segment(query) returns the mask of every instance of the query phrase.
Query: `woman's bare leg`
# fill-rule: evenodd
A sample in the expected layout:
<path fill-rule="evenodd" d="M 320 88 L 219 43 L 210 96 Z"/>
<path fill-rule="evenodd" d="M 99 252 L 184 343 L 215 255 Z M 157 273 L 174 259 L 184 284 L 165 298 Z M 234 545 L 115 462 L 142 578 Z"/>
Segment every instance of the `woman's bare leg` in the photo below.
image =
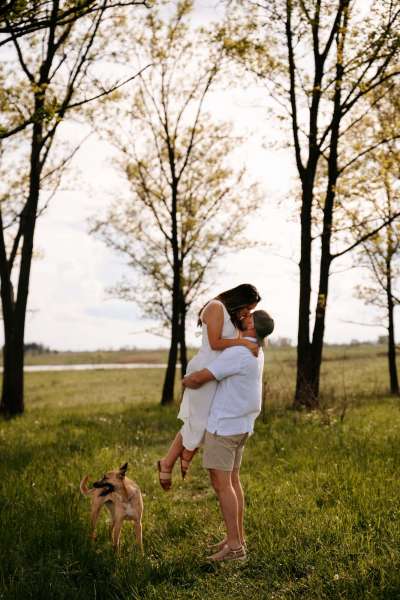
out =
<path fill-rule="evenodd" d="M 167 453 L 160 461 L 162 468 L 168 471 L 172 471 L 176 461 L 181 454 L 184 447 L 183 448 L 182 436 L 180 432 L 178 432 L 175 437 L 168 450 Z"/>
<path fill-rule="evenodd" d="M 192 459 L 198 450 L 198 448 L 193 449 L 195 450 L 190 450 L 184 447 L 181 454 L 180 458 L 181 472 L 182 478 L 184 479 L 189 468 Z"/>
<path fill-rule="evenodd" d="M 162 468 L 166 471 L 172 471 L 175 464 L 178 458 L 182 455 L 183 460 L 188 463 L 189 463 L 198 449 L 189 450 L 183 446 L 182 433 L 178 432 L 170 446 L 166 454 L 160 461 Z"/>

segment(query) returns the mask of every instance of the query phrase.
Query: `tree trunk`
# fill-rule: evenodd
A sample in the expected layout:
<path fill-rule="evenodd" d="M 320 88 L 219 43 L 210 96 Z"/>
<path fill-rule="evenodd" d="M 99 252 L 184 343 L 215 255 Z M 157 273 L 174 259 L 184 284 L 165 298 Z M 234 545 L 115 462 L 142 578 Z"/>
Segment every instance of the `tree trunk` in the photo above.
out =
<path fill-rule="evenodd" d="M 324 339 L 327 302 L 328 298 L 330 266 L 332 258 L 330 253 L 333 221 L 333 213 L 335 194 L 335 189 L 338 173 L 337 164 L 338 124 L 333 128 L 329 166 L 328 182 L 325 200 L 323 226 L 321 245 L 320 272 L 318 294 L 313 333 L 312 342 L 310 377 L 309 385 L 311 390 L 312 408 L 317 408 L 319 405 L 319 394 L 320 376 Z"/>
<path fill-rule="evenodd" d="M 180 323 L 181 319 L 180 310 L 180 273 L 179 264 L 174 266 L 172 304 L 171 337 L 167 368 L 162 392 L 161 405 L 167 405 L 173 403 L 174 399 L 174 390 L 178 353 L 178 349 L 180 341 Z"/>
<path fill-rule="evenodd" d="M 317 408 L 319 404 L 319 394 L 320 376 L 324 338 L 330 267 L 332 259 L 331 252 L 331 246 L 334 206 L 338 174 L 338 152 L 340 121 L 340 108 L 341 88 L 338 84 L 335 91 L 334 106 L 334 111 L 332 119 L 332 128 L 328 166 L 328 178 L 325 199 L 321 248 L 319 285 L 317 303 L 312 341 L 311 363 L 309 384 L 312 391 L 313 408 Z M 341 81 L 342 67 L 340 63 L 337 67 L 337 82 Z"/>
<path fill-rule="evenodd" d="M 178 355 L 179 333 L 179 320 L 174 313 L 174 308 L 173 310 L 173 315 L 171 327 L 171 337 L 167 368 L 164 381 L 161 400 L 161 405 L 167 405 L 173 403 L 174 399 L 174 390 L 177 359 Z M 179 312 L 175 309 L 176 313 Z"/>
<path fill-rule="evenodd" d="M 312 404 L 312 408 L 317 408 L 319 405 L 319 394 L 320 376 L 324 339 L 326 313 L 328 293 L 329 273 L 331 260 L 330 259 L 329 246 L 330 242 L 328 242 L 328 247 L 323 249 L 321 258 L 320 273 L 320 281 L 315 318 L 312 342 L 311 362 L 310 371 L 310 379 L 309 383 L 311 391 Z"/>
<path fill-rule="evenodd" d="M 173 259 L 173 275 L 172 298 L 171 338 L 167 368 L 164 381 L 161 400 L 161 405 L 167 405 L 174 403 L 174 390 L 178 352 L 178 348 L 180 340 L 181 284 L 181 263 L 179 257 L 178 228 L 177 219 L 177 202 L 178 196 L 177 183 L 175 179 L 173 164 L 172 162 L 172 170 L 173 180 L 171 200 L 171 240 Z"/>
<path fill-rule="evenodd" d="M 391 274 L 390 263 L 387 270 L 387 284 L 386 288 L 387 294 L 388 318 L 388 362 L 390 381 L 390 388 L 391 394 L 399 395 L 399 387 L 397 370 L 396 359 L 395 330 L 394 332 L 394 304 L 391 289 Z"/>
<path fill-rule="evenodd" d="M 31 148 L 29 193 L 27 202 L 21 215 L 20 229 L 23 241 L 22 245 L 16 302 L 14 303 L 11 279 L 12 264 L 8 262 L 3 237 L 1 241 L 0 256 L 1 290 L 4 324 L 3 376 L 2 395 L 0 409 L 3 414 L 10 416 L 23 413 L 24 409 L 24 337 L 31 265 L 32 260 L 34 235 L 40 191 L 41 166 L 40 153 L 42 148 L 43 128 L 42 123 L 39 121 L 33 124 Z M 39 112 L 43 107 L 43 97 L 39 96 L 36 100 L 35 109 Z"/>
<path fill-rule="evenodd" d="M 312 243 L 311 232 L 312 181 L 307 181 L 303 186 L 302 198 L 301 221 L 301 256 L 299 265 L 300 271 L 299 311 L 298 324 L 297 363 L 297 369 L 296 388 L 294 402 L 295 407 L 310 405 L 309 373 L 311 356 L 310 355 L 311 348 L 309 339 L 310 321 L 311 274 L 311 247 Z"/>
<path fill-rule="evenodd" d="M 4 319 L 5 341 L 3 352 L 3 377 L 2 394 L 0 408 L 1 413 L 6 417 L 10 417 L 24 413 L 24 379 L 23 375 L 24 359 L 24 346 L 23 333 L 18 326 L 15 318 L 11 323 L 9 319 Z"/>
<path fill-rule="evenodd" d="M 180 349 L 180 353 L 181 371 L 182 379 L 185 375 L 187 370 L 187 362 L 188 362 L 187 358 L 186 335 L 186 307 L 183 299 L 181 303 L 180 320 L 180 337 L 179 341 Z"/>
<path fill-rule="evenodd" d="M 345 36 L 345 32 L 337 40 L 336 84 L 335 89 L 328 163 L 328 178 L 325 199 L 321 249 L 319 286 L 317 303 L 311 348 L 311 352 L 308 353 L 308 368 L 303 371 L 300 391 L 296 390 L 295 402 L 300 402 L 310 408 L 319 408 L 319 388 L 325 325 L 326 310 L 328 295 L 329 272 L 332 259 L 330 248 L 331 244 L 334 204 L 336 192 L 336 185 L 339 173 L 338 164 L 338 151 L 341 111 L 341 84 L 343 76 L 343 67 L 341 59 Z M 307 234 L 311 239 L 311 222 Z M 345 16 L 344 31 L 345 31 L 346 20 Z M 309 195 L 312 199 L 312 189 Z M 302 259 L 303 257 L 303 242 L 302 244 Z M 303 220 L 301 226 L 303 230 Z M 306 293 L 311 294 L 311 290 Z"/>

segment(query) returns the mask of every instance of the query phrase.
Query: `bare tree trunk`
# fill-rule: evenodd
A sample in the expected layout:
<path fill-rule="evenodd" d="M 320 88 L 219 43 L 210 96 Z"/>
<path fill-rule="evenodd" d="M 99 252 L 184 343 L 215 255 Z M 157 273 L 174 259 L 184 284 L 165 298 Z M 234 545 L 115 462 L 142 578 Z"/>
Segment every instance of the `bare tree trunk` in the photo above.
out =
<path fill-rule="evenodd" d="M 296 387 L 295 404 L 303 404 L 309 408 L 319 408 L 319 389 L 324 337 L 330 266 L 332 261 L 331 250 L 331 245 L 335 191 L 339 173 L 338 162 L 338 151 L 341 110 L 341 84 L 343 76 L 343 66 L 340 57 L 343 50 L 347 20 L 345 16 L 343 34 L 337 33 L 337 46 L 336 81 L 333 112 L 328 164 L 328 177 L 324 209 L 323 227 L 321 241 L 321 251 L 319 285 L 317 303 L 311 348 L 307 355 L 308 359 L 307 367 L 302 374 L 300 390 Z M 303 251 L 308 252 L 308 248 L 303 246 L 303 228 L 306 227 L 306 237 L 310 239 L 309 246 L 311 255 L 311 207 L 310 210 L 309 223 L 301 221 L 302 233 L 300 272 L 302 267 Z M 300 279 L 300 287 L 307 285 L 306 291 L 301 290 L 299 295 L 306 294 L 310 298 L 311 290 L 311 256 L 306 255 L 310 270 L 308 284 Z M 314 123 L 314 128 L 316 131 L 317 113 L 311 105 L 310 114 L 310 123 Z M 321 72 L 322 67 L 320 60 L 316 60 L 316 79 Z M 299 316 L 299 333 L 301 328 L 306 326 L 301 323 L 300 316 L 305 320 L 305 307 L 303 314 Z M 308 308 L 307 328 L 309 328 L 309 316 L 310 302 Z M 312 203 L 312 182 L 309 196 Z M 310 140 L 314 141 L 314 136 L 310 136 Z"/>
<path fill-rule="evenodd" d="M 311 391 L 311 408 L 317 408 L 319 405 L 319 395 L 320 373 L 321 368 L 324 339 L 326 313 L 328 293 L 330 262 L 329 247 L 324 249 L 321 257 L 320 272 L 320 279 L 319 290 L 315 315 L 315 321 L 313 333 L 310 372 L 310 379 L 309 384 Z"/>
<path fill-rule="evenodd" d="M 5 417 L 10 417 L 24 413 L 23 366 L 24 359 L 23 350 L 23 337 L 15 318 L 4 320 L 5 343 L 3 350 L 3 377 L 2 394 L 0 406 L 0 411 Z"/>
<path fill-rule="evenodd" d="M 182 298 L 181 302 L 180 321 L 180 338 L 179 342 L 180 346 L 180 353 L 181 371 L 182 379 L 185 375 L 187 370 L 187 362 L 188 362 L 187 358 L 186 335 L 186 308 L 184 300 Z"/>
<path fill-rule="evenodd" d="M 347 20 L 345 16 L 343 34 L 337 34 L 337 48 L 336 79 L 331 135 L 329 148 L 328 171 L 328 178 L 325 199 L 322 236 L 321 241 L 320 276 L 312 344 L 312 359 L 310 384 L 312 388 L 313 400 L 313 408 L 317 408 L 319 404 L 319 389 L 325 326 L 326 312 L 328 296 L 330 268 L 332 259 L 331 250 L 334 205 L 336 193 L 336 187 L 339 174 L 338 159 L 338 152 L 341 110 L 341 84 L 343 76 L 343 64 L 339 58 L 343 50 Z"/>
<path fill-rule="evenodd" d="M 334 120 L 331 143 L 331 149 L 329 163 L 328 181 L 324 209 L 323 229 L 321 243 L 320 276 L 316 311 L 312 342 L 312 352 L 310 376 L 310 385 L 312 392 L 313 408 L 317 408 L 319 404 L 319 392 L 320 376 L 324 338 L 326 313 L 329 285 L 329 280 L 331 260 L 331 245 L 335 191 L 338 174 L 338 160 L 337 153 L 339 133 L 339 120 Z"/>
<path fill-rule="evenodd" d="M 310 318 L 312 259 L 312 215 L 314 182 L 320 151 L 317 143 L 318 123 L 318 115 L 321 96 L 321 85 L 325 58 L 318 52 L 318 47 L 314 47 L 313 58 L 315 67 L 313 93 L 310 107 L 308 157 L 306 166 L 302 165 L 301 144 L 299 134 L 296 83 L 296 66 L 292 24 L 292 15 L 293 7 L 291 2 L 287 0 L 286 5 L 286 36 L 287 40 L 290 86 L 290 102 L 292 114 L 292 126 L 297 168 L 302 185 L 301 218 L 301 250 L 299 266 L 300 275 L 297 359 L 296 389 L 294 399 L 294 407 L 304 406 L 311 408 L 314 404 L 312 388 L 310 384 L 311 370 Z M 318 37 L 319 19 L 319 14 L 316 12 L 314 26 L 314 46 Z"/>
<path fill-rule="evenodd" d="M 3 380 L 0 410 L 5 415 L 10 416 L 23 413 L 24 409 L 24 337 L 30 274 L 33 250 L 33 242 L 40 191 L 40 184 L 41 168 L 40 153 L 42 146 L 43 124 L 39 121 L 33 125 L 31 151 L 29 196 L 21 218 L 20 228 L 23 240 L 16 301 L 14 303 L 11 279 L 11 265 L 7 259 L 6 250 L 2 237 L 0 258 L 1 266 L 1 290 L 4 324 L 4 333 L 5 341 L 3 353 Z M 43 107 L 43 100 L 40 95 L 36 100 L 36 110 L 40 111 Z"/>
<path fill-rule="evenodd" d="M 174 297 L 173 300 L 171 330 L 171 337 L 167 368 L 164 381 L 161 400 L 161 405 L 165 405 L 172 404 L 174 400 L 174 390 L 179 340 L 179 314 L 178 303 Z"/>
<path fill-rule="evenodd" d="M 177 184 L 175 176 L 175 164 L 172 156 L 170 157 L 173 182 L 172 185 L 171 210 L 171 239 L 173 258 L 173 279 L 172 302 L 171 337 L 167 368 L 162 392 L 161 405 L 167 405 L 173 403 L 174 399 L 174 390 L 178 352 L 180 337 L 181 287 L 181 262 L 179 256 L 178 229 L 177 216 L 177 202 L 178 196 Z"/>
<path fill-rule="evenodd" d="M 301 256 L 299 265 L 300 271 L 299 302 L 298 338 L 297 347 L 297 372 L 296 387 L 294 403 L 295 406 L 310 406 L 310 389 L 309 385 L 310 375 L 311 347 L 309 338 L 310 322 L 311 275 L 311 220 L 312 188 L 307 184 L 303 186 L 301 217 Z"/>
<path fill-rule="evenodd" d="M 386 288 L 387 294 L 388 318 L 388 362 L 390 381 L 390 388 L 391 394 L 399 395 L 399 387 L 397 370 L 396 357 L 395 332 L 394 329 L 394 305 L 391 286 L 391 275 L 390 262 L 387 269 L 387 284 Z"/>

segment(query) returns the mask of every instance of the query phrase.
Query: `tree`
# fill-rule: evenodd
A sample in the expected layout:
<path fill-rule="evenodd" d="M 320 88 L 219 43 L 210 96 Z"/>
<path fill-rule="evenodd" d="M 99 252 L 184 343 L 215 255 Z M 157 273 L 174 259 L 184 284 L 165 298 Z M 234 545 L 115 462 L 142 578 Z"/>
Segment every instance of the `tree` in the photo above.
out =
<path fill-rule="evenodd" d="M 23 355 L 25 323 L 36 220 L 42 208 L 39 203 L 43 183 L 57 176 L 57 171 L 65 165 L 66 156 L 57 164 L 50 165 L 56 133 L 60 124 L 70 111 L 113 91 L 123 83 L 104 85 L 97 79 L 94 67 L 98 49 L 99 30 L 109 25 L 104 16 L 114 4 L 110 0 L 74 2 L 61 2 L 57 0 L 47 0 L 40 3 L 35 2 L 15 3 L 2 16 L 0 32 L 7 51 L 3 53 L 0 75 L 2 80 L 0 99 L 2 114 L 1 134 L 3 159 L 9 164 L 15 163 L 26 151 L 27 159 L 22 164 L 18 188 L 4 186 L 0 207 L 0 261 L 1 295 L 5 340 L 3 352 L 3 384 L 0 408 L 2 413 L 8 416 L 24 412 L 23 378 Z M 12 180 L 16 166 L 9 172 Z M 144 2 L 129 2 L 131 6 Z"/>
<path fill-rule="evenodd" d="M 377 215 L 388 224 L 382 230 L 364 241 L 357 255 L 359 263 L 367 268 L 369 277 L 367 283 L 358 287 L 358 294 L 366 303 L 377 306 L 386 313 L 386 326 L 389 333 L 385 340 L 388 348 L 388 361 L 390 388 L 392 394 L 399 395 L 399 385 L 396 361 L 396 351 L 394 309 L 400 302 L 400 295 L 396 290 L 400 275 L 400 223 L 393 218 L 400 210 L 400 173 L 399 169 L 400 157 L 400 148 L 398 143 L 393 142 L 374 149 L 369 155 L 369 159 L 361 172 L 357 173 L 359 189 L 368 200 L 370 207 L 366 212 Z M 378 139 L 386 136 L 387 139 L 393 138 L 400 129 L 399 112 L 399 103 L 397 95 L 391 94 L 384 101 L 377 103 L 369 125 L 371 129 L 376 129 L 375 134 Z M 366 218 L 360 223 L 360 217 L 356 218 L 353 212 L 353 226 L 367 233 L 371 226 Z"/>
<path fill-rule="evenodd" d="M 368 304 L 372 304 L 386 311 L 387 319 L 387 326 L 388 334 L 387 338 L 390 387 L 391 394 L 399 395 L 399 386 L 396 359 L 395 326 L 394 321 L 394 309 L 400 302 L 400 296 L 395 287 L 400 275 L 399 255 L 400 247 L 400 224 L 391 222 L 378 234 L 370 238 L 362 244 L 363 255 L 361 260 L 370 270 L 370 280 L 368 285 L 359 286 L 358 291 L 361 298 Z M 376 204 L 377 210 L 383 213 L 384 217 L 388 220 L 393 216 L 393 200 L 392 191 L 388 184 L 389 180 L 386 174 L 385 190 L 386 198 L 383 207 L 380 202 Z"/>
<path fill-rule="evenodd" d="M 220 48 L 211 48 L 200 31 L 195 31 L 190 22 L 192 2 L 184 1 L 176 4 L 176 11 L 167 21 L 154 11 L 148 14 L 145 30 L 136 36 L 134 47 L 126 47 L 125 52 L 139 61 L 150 62 L 155 66 L 139 76 L 136 94 L 113 106 L 117 112 L 107 109 L 107 117 L 101 121 L 110 124 L 105 133 L 118 152 L 117 165 L 128 181 L 130 193 L 126 201 L 117 199 L 106 216 L 97 220 L 93 230 L 111 247 L 122 253 L 140 275 L 138 283 L 124 282 L 117 288 L 117 293 L 125 299 L 132 299 L 141 305 L 147 314 L 160 320 L 170 328 L 170 345 L 161 403 L 167 404 L 173 401 L 176 365 L 179 350 L 183 374 L 187 364 L 185 330 L 187 312 L 197 297 L 205 288 L 205 278 L 210 266 L 223 251 L 239 245 L 238 237 L 243 229 L 246 218 L 257 206 L 258 198 L 257 187 L 244 185 L 244 171 L 232 168 L 230 155 L 239 141 L 233 138 L 229 124 L 214 122 L 205 109 L 207 99 L 220 74 L 222 63 Z M 121 31 L 122 38 L 126 40 L 126 31 Z"/>
<path fill-rule="evenodd" d="M 102 15 L 101 20 L 110 9 L 120 9 L 135 5 L 149 6 L 149 2 L 145 0 L 108 0 L 101 2 L 97 0 L 84 0 L 69 2 L 54 2 L 54 0 L 44 0 L 39 4 L 31 0 L 24 2 L 19 2 L 12 0 L 0 7 L 0 47 L 14 45 L 20 59 L 24 60 L 23 56 L 19 54 L 19 46 L 23 37 L 32 39 L 32 35 L 41 33 L 45 36 L 52 29 L 69 26 L 73 27 L 85 17 L 90 16 Z M 10 87 L 2 90 L 2 116 L 7 118 L 0 126 L 0 140 L 8 138 L 20 132 L 33 123 L 39 117 L 33 110 L 24 114 L 18 105 L 18 92 L 22 90 L 16 90 L 15 96 L 10 96 Z M 38 44 L 37 38 L 33 44 Z M 31 109 L 35 108 L 33 102 Z M 14 102 L 9 102 L 11 97 Z M 20 67 L 24 68 L 21 63 Z M 12 106 L 14 110 L 10 110 Z"/>
<path fill-rule="evenodd" d="M 392 0 L 372 0 L 367 14 L 362 15 L 362 4 L 349 0 L 338 0 L 334 3 L 320 0 L 275 0 L 266 2 L 239 4 L 247 15 L 235 16 L 219 31 L 219 37 L 225 39 L 225 51 L 252 71 L 269 86 L 270 93 L 282 110 L 280 117 L 290 124 L 293 149 L 299 181 L 300 253 L 299 269 L 300 273 L 295 406 L 318 407 L 320 375 L 329 287 L 329 276 L 333 261 L 351 251 L 366 239 L 363 235 L 348 246 L 333 250 L 333 236 L 338 209 L 337 189 L 345 172 L 367 158 L 372 148 L 367 143 L 346 161 L 342 161 L 342 154 L 355 130 L 362 126 L 370 108 L 369 97 L 381 98 L 393 87 L 400 72 L 398 67 L 400 6 Z M 315 317 L 311 336 L 312 278 L 314 264 L 318 273 L 315 298 Z M 372 235 L 387 223 L 382 222 L 366 235 Z M 321 195 L 321 177 L 324 173 L 324 190 Z M 383 138 L 377 145 L 389 142 Z M 260 34 L 265 32 L 269 36 L 265 39 Z M 318 253 L 314 242 L 319 242 Z"/>

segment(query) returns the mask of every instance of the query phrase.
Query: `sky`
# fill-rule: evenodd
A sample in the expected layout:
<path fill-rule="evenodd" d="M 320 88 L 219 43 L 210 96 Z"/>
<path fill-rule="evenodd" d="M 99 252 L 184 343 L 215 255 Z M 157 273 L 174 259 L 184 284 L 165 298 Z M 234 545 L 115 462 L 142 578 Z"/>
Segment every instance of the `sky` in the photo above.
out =
<path fill-rule="evenodd" d="M 25 342 L 36 342 L 60 350 L 117 349 L 123 347 L 154 348 L 168 346 L 168 339 L 148 332 L 157 325 L 143 317 L 141 307 L 110 297 L 106 290 L 124 276 L 135 277 L 122 258 L 88 233 L 91 220 L 106 208 L 119 184 L 111 164 L 109 147 L 92 135 L 77 154 L 69 175 L 38 222 L 35 237 L 36 256 L 32 268 Z M 296 172 L 291 149 L 280 149 L 271 146 L 271 142 L 282 140 L 282 134 L 268 112 L 269 100 L 264 90 L 251 86 L 243 90 L 237 89 L 216 92 L 209 98 L 209 108 L 217 118 L 228 118 L 233 121 L 237 132 L 245 136 L 245 142 L 236 155 L 247 168 L 251 178 L 262 184 L 263 202 L 260 211 L 250 221 L 246 232 L 249 239 L 260 243 L 259 247 L 233 252 L 221 259 L 209 277 L 211 297 L 242 282 L 254 283 L 263 297 L 259 307 L 268 310 L 275 320 L 275 331 L 271 340 L 286 336 L 295 342 L 297 334 L 299 243 L 300 230 L 295 210 L 295 184 Z M 353 340 L 373 340 L 386 332 L 382 326 L 368 326 L 380 320 L 374 307 L 365 305 L 355 297 L 355 287 L 366 275 L 361 269 L 351 268 L 355 257 L 347 257 L 333 266 L 328 304 L 326 338 L 327 343 L 348 343 Z M 194 318 L 202 300 L 194 307 L 188 323 L 188 342 L 192 345 L 200 345 Z M 199 21 L 206 22 L 214 10 L 212 2 L 201 1 L 196 14 Z M 61 134 L 67 138 L 82 135 L 82 128 L 73 123 L 64 123 Z"/>

